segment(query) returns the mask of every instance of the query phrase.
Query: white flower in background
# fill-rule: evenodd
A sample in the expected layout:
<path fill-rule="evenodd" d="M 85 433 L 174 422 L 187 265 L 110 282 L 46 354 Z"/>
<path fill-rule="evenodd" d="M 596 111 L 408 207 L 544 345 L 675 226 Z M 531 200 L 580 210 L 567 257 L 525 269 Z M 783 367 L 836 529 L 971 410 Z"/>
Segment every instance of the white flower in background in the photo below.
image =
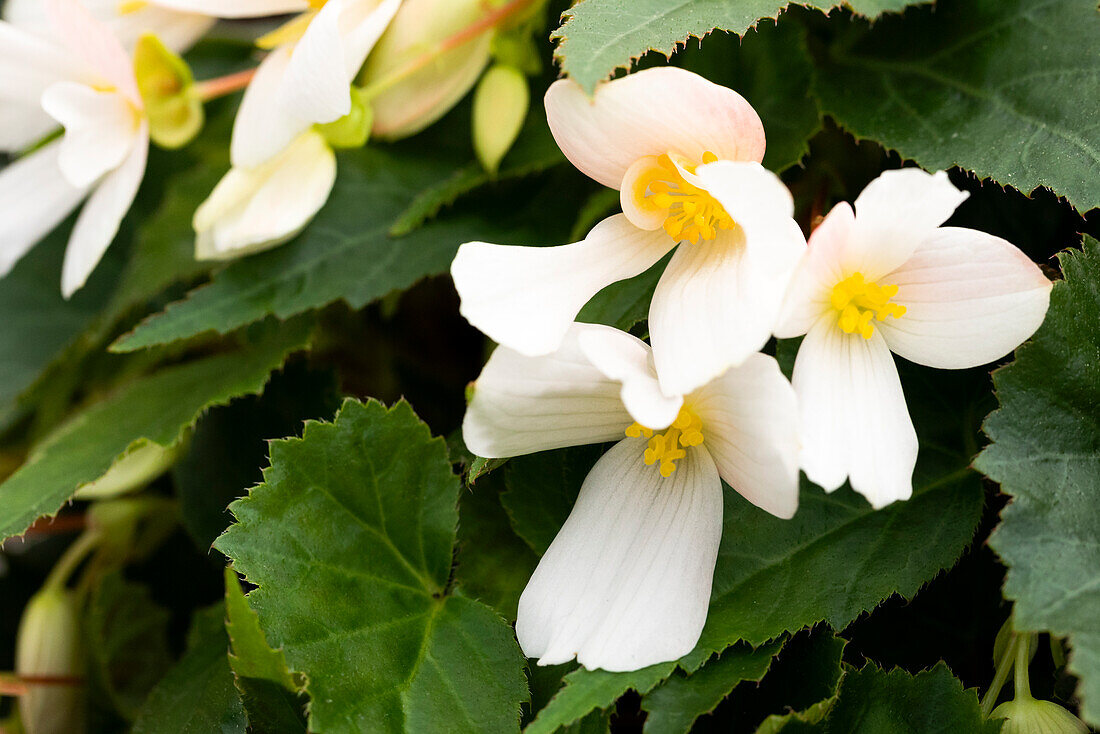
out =
<path fill-rule="evenodd" d="M 58 42 L 0 21 L 0 139 L 0 150 L 15 151 L 43 134 L 43 129 L 26 126 L 31 117 L 21 114 L 39 104 L 50 122 L 45 131 L 59 124 L 65 128 L 64 136 L 31 152 L 0 171 L 0 275 L 5 274 L 34 245 L 87 197 L 70 237 L 63 265 L 61 290 L 66 299 L 83 285 L 114 237 L 139 188 L 145 169 L 149 139 L 148 125 L 130 59 L 117 39 L 76 0 L 43 0 Z"/>
<path fill-rule="evenodd" d="M 807 254 L 791 285 L 777 337 L 806 335 L 797 355 L 792 381 L 799 400 L 803 441 L 801 465 L 810 479 L 831 492 L 846 480 L 876 508 L 910 496 L 918 445 L 891 351 L 917 364 L 953 370 L 985 364 L 1009 353 L 1038 329 L 1047 311 L 1052 284 L 1023 252 L 1003 239 L 974 230 L 940 226 L 968 195 L 951 185 L 946 175 L 909 168 L 884 173 L 860 194 L 853 209 L 846 203 L 838 204 L 812 234 Z"/>
<path fill-rule="evenodd" d="M 260 41 L 275 48 L 262 62 L 245 92 L 234 125 L 230 151 L 232 168 L 194 214 L 197 259 L 226 259 L 267 249 L 286 241 L 298 234 L 326 202 L 336 178 L 336 160 L 330 144 L 316 126 L 336 123 L 353 115 L 352 127 L 362 128 L 364 137 L 370 131 L 370 111 L 351 85 L 363 62 L 402 4 L 400 0 L 327 0 L 320 9 L 307 11 Z"/>
<path fill-rule="evenodd" d="M 701 386 L 758 351 L 772 334 L 787 284 L 806 246 L 804 237 L 793 219 L 793 200 L 780 179 L 760 165 L 765 145 L 763 126 L 754 110 L 739 94 L 687 71 L 671 67 L 646 70 L 600 85 L 591 99 L 572 80 L 559 80 L 550 87 L 545 98 L 548 123 L 560 148 L 576 167 L 603 185 L 619 189 L 623 213 L 601 221 L 581 243 L 545 248 L 468 243 L 461 247 L 451 268 L 465 318 L 496 341 L 530 357 L 556 350 L 581 307 L 605 285 L 639 274 L 677 247 L 657 286 L 649 311 L 649 328 L 660 386 L 666 395 L 683 394 Z"/>
<path fill-rule="evenodd" d="M 477 382 L 462 428 L 467 447 L 481 457 L 508 457 L 569 446 L 619 440 L 590 470 L 570 515 L 536 569 L 520 599 L 516 634 L 525 653 L 547 666 L 575 658 L 588 669 L 631 670 L 680 657 L 694 648 L 705 622 L 722 526 L 722 479 L 751 502 L 784 519 L 793 516 L 798 501 L 797 412 L 793 390 L 771 357 L 756 353 L 714 381 L 684 396 L 666 396 L 658 384 L 649 345 L 628 334 L 605 326 L 574 324 L 568 329 L 559 348 L 546 356 L 528 357 L 502 346 L 494 351 Z"/>

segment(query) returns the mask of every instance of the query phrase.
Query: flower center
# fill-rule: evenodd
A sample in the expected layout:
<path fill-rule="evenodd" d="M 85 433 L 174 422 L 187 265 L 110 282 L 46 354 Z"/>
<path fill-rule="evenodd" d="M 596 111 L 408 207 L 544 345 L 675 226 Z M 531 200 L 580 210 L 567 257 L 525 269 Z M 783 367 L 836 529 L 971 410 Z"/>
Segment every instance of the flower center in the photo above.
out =
<path fill-rule="evenodd" d="M 715 239 L 719 230 L 730 230 L 737 224 L 717 200 L 706 191 L 686 181 L 681 169 L 693 174 L 698 165 L 678 158 L 675 162 L 669 154 L 642 158 L 628 171 L 626 183 L 633 206 L 644 216 L 664 217 L 661 226 L 676 241 L 686 240 L 696 245 L 700 239 L 706 240 Z M 704 164 L 719 160 L 714 153 L 706 152 L 701 159 Z"/>
<path fill-rule="evenodd" d="M 626 435 L 633 438 L 644 436 L 650 439 L 643 455 L 644 465 L 651 466 L 658 463 L 661 476 L 667 478 L 677 469 L 676 462 L 686 456 L 686 448 L 701 445 L 704 440 L 701 420 L 690 408 L 683 406 L 673 423 L 664 431 L 654 435 L 654 431 L 635 422 L 625 430 Z"/>
<path fill-rule="evenodd" d="M 887 285 L 881 286 L 874 282 L 867 282 L 861 272 L 857 272 L 835 285 L 831 294 L 831 304 L 838 312 L 838 325 L 843 332 L 851 334 L 857 332 L 865 339 L 870 339 L 874 331 L 872 319 L 884 320 L 888 317 L 899 318 L 907 312 L 906 306 L 889 302 L 898 292 L 898 285 Z"/>

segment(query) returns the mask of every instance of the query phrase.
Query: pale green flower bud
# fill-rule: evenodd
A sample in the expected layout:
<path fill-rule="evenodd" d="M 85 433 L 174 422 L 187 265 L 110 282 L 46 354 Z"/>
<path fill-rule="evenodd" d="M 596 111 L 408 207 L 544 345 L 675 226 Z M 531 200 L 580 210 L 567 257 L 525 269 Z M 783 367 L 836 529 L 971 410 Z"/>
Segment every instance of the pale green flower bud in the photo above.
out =
<path fill-rule="evenodd" d="M 373 110 L 362 90 L 355 86 L 351 86 L 351 93 L 352 108 L 348 114 L 330 123 L 320 124 L 315 126 L 317 130 L 331 147 L 335 149 L 363 147 L 369 138 L 373 120 Z"/>
<path fill-rule="evenodd" d="M 49 586 L 33 596 L 25 609 L 18 629 L 16 645 L 16 672 L 25 682 L 27 691 L 19 699 L 19 713 L 26 734 L 81 734 L 85 729 L 84 690 L 80 680 L 84 674 L 79 631 L 77 606 L 72 592 Z"/>
<path fill-rule="evenodd" d="M 501 161 L 518 136 L 529 107 L 530 97 L 527 82 L 522 72 L 512 66 L 496 65 L 483 76 L 474 95 L 473 120 L 473 142 L 477 156 L 486 170 L 495 175 Z"/>
<path fill-rule="evenodd" d="M 181 451 L 180 447 L 167 448 L 153 442 L 147 442 L 122 456 L 100 478 L 82 486 L 75 492 L 75 498 L 83 500 L 100 500 L 114 497 L 143 488 L 170 468 L 176 461 Z"/>
<path fill-rule="evenodd" d="M 1006 718 L 1000 734 L 1087 734 L 1088 728 L 1083 722 L 1066 709 L 1052 702 L 1025 697 L 1003 703 L 992 712 L 991 718 Z"/>
<path fill-rule="evenodd" d="M 134 50 L 134 71 L 149 123 L 150 138 L 160 146 L 172 149 L 181 147 L 191 141 L 201 129 L 204 122 L 204 113 L 202 102 L 194 92 L 194 80 L 190 69 L 180 57 L 165 46 L 155 35 L 145 34 L 139 38 Z"/>
<path fill-rule="evenodd" d="M 415 134 L 443 116 L 474 86 L 490 58 L 493 30 L 491 26 L 467 39 L 456 36 L 493 12 L 494 8 L 481 0 L 406 0 L 371 53 L 359 78 L 360 84 L 368 89 L 374 111 L 372 134 L 376 137 L 393 140 Z M 421 58 L 425 64 L 408 75 L 399 75 Z"/>

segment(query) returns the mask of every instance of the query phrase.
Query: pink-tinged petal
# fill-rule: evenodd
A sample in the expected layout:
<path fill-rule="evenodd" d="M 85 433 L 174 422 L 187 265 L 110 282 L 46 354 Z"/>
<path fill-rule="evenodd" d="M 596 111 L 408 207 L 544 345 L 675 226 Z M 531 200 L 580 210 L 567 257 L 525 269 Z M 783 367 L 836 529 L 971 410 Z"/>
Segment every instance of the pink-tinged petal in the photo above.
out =
<path fill-rule="evenodd" d="M 786 519 L 793 516 L 798 507 L 799 485 L 799 450 L 798 409 L 794 390 L 771 356 L 755 353 L 739 366 L 731 369 L 690 396 L 689 406 L 703 422 L 704 445 L 716 462 L 720 476 L 735 490 L 755 505 L 774 515 Z"/>
<path fill-rule="evenodd" d="M 286 111 L 315 123 L 333 122 L 351 111 L 350 86 L 364 61 L 401 5 L 401 0 L 329 0 L 316 15 L 297 44 L 284 76 L 280 93 L 280 102 Z"/>
<path fill-rule="evenodd" d="M 912 477 L 918 450 L 917 440 L 892 355 L 880 333 L 876 331 L 870 340 L 840 331 L 833 319 L 824 318 L 807 333 L 796 358 L 792 381 L 799 403 L 803 447 L 801 457 L 802 468 L 810 479 L 828 491 L 836 490 L 848 477 L 853 489 L 867 498 L 873 507 L 880 508 L 894 501 L 907 499 L 912 493 Z"/>
<path fill-rule="evenodd" d="M 61 289 L 64 297 L 68 298 L 84 284 L 113 240 L 124 217 L 136 196 L 145 172 L 149 142 L 147 124 L 143 122 L 128 157 L 120 166 L 105 177 L 88 199 L 76 222 L 67 247 L 63 264 Z"/>
<path fill-rule="evenodd" d="M 311 125 L 307 119 L 285 108 L 279 101 L 280 91 L 293 50 L 293 46 L 285 45 L 274 50 L 261 62 L 255 75 L 246 89 L 235 119 L 230 148 L 230 157 L 234 167 L 255 168 L 278 154 Z"/>
<path fill-rule="evenodd" d="M 470 451 L 487 458 L 502 458 L 569 446 L 603 442 L 621 438 L 633 420 L 620 399 L 621 383 L 606 376 L 587 359 L 579 345 L 580 328 L 573 328 L 565 337 L 560 348 L 553 353 L 537 357 L 527 357 L 505 347 L 498 347 L 491 356 L 476 383 L 463 423 L 463 438 Z"/>
<path fill-rule="evenodd" d="M 336 177 L 336 157 L 321 134 L 311 130 L 304 133 L 278 155 L 255 169 L 232 168 L 196 211 L 193 224 L 196 231 L 196 260 L 224 260 L 268 249 L 289 240 L 300 232 L 327 201 Z"/>
<path fill-rule="evenodd" d="M 868 281 L 876 281 L 908 260 L 921 242 L 946 220 L 969 195 L 955 188 L 943 171 L 930 174 L 918 168 L 905 168 L 885 172 L 867 186 L 855 200 L 856 222 L 846 243 L 842 266 L 846 274 L 861 272 Z"/>
<path fill-rule="evenodd" d="M 650 347 L 633 335 L 608 326 L 588 324 L 578 324 L 573 327 L 577 332 L 580 348 L 588 360 L 608 378 L 621 383 L 621 400 L 635 422 L 651 429 L 665 429 L 675 420 L 683 403 L 682 396 L 667 397 L 661 391 L 657 380 Z"/>
<path fill-rule="evenodd" d="M 15 264 L 40 240 L 56 227 L 79 203 L 87 195 L 87 188 L 74 188 L 62 174 L 57 162 L 61 141 L 55 141 L 0 169 L 0 277 L 7 274 Z"/>
<path fill-rule="evenodd" d="M 12 101 L 37 107 L 44 91 L 52 84 L 66 80 L 78 80 L 86 76 L 79 61 L 57 44 L 35 33 L 0 20 L 0 106 L 7 107 Z"/>
<path fill-rule="evenodd" d="M 789 227 L 779 222 L 767 241 L 750 243 L 741 229 L 720 231 L 715 239 L 680 245 L 657 285 L 650 307 L 649 324 L 655 362 L 662 389 L 666 395 L 686 394 L 717 377 L 730 367 L 740 363 L 764 346 L 775 328 L 784 296 L 805 241 L 792 220 Z M 754 236 L 763 237 L 759 229 Z"/>
<path fill-rule="evenodd" d="M 920 245 L 912 258 L 886 279 L 900 288 L 893 301 L 906 307 L 906 313 L 900 318 L 876 322 L 890 348 L 896 353 L 916 363 L 943 369 L 967 368 L 991 362 L 1009 353 L 1035 332 L 1043 322 L 1047 310 L 1052 284 L 1023 252 L 1006 240 L 971 229 L 945 227 L 937 230 Z"/>
<path fill-rule="evenodd" d="M 779 338 L 790 338 L 804 335 L 831 306 L 830 297 L 833 288 L 846 277 L 842 267 L 843 254 L 855 220 L 854 212 L 848 203 L 842 202 L 835 206 L 810 235 L 808 248 L 793 276 L 784 301 L 783 310 L 775 335 Z"/>
<path fill-rule="evenodd" d="M 58 163 L 63 173 L 75 187 L 84 187 L 90 185 L 121 164 L 129 154 L 135 142 L 141 118 L 128 99 L 119 93 L 111 91 L 98 91 L 86 85 L 73 82 L 59 82 L 48 88 L 42 98 L 42 108 L 65 128 Z"/>
<path fill-rule="evenodd" d="M 148 4 L 136 9 L 119 12 L 120 0 L 81 0 L 92 15 L 108 25 L 113 33 L 127 50 L 131 50 L 142 33 L 153 33 L 169 48 L 177 52 L 182 52 L 188 49 L 211 28 L 215 21 L 210 15 L 178 11 L 156 5 Z M 52 35 L 53 31 L 42 0 L 6 0 L 3 9 L 3 17 L 15 25 L 47 36 Z M 225 4 L 219 0 L 218 5 Z"/>
<path fill-rule="evenodd" d="M 499 343 L 526 355 L 546 354 L 556 349 L 583 305 L 608 284 L 637 275 L 656 263 L 675 244 L 663 231 L 649 232 L 637 229 L 620 213 L 598 223 L 582 242 L 554 247 L 505 246 L 479 242 L 462 244 L 452 264 L 451 273 L 461 300 L 460 312 L 473 325 Z"/>
<path fill-rule="evenodd" d="M 556 81 L 547 91 L 545 101 L 548 124 L 561 150 L 579 170 L 604 185 L 618 189 L 628 168 L 641 157 L 674 152 L 700 162 L 705 152 L 713 152 L 719 159 L 735 161 L 761 161 L 764 153 L 765 140 L 763 127 L 758 115 L 747 101 L 733 90 L 717 85 L 694 73 L 674 67 L 662 67 L 642 71 L 599 85 L 590 99 L 576 82 L 566 79 Z"/>
<path fill-rule="evenodd" d="M 156 0 L 157 5 L 179 11 L 224 18 L 243 18 L 260 17 L 305 11 L 311 9 L 308 0 Z"/>
<path fill-rule="evenodd" d="M 722 489 L 715 465 L 704 447 L 691 448 L 670 477 L 662 478 L 657 468 L 642 463 L 646 439 L 625 439 L 614 446 L 596 463 L 583 484 L 572 512 L 538 565 L 520 599 L 516 628 L 522 651 L 541 665 L 561 664 L 575 658 L 588 669 L 627 671 L 678 658 L 694 649 L 706 619 L 722 524 Z"/>
<path fill-rule="evenodd" d="M 95 18 L 79 0 L 43 0 L 53 28 L 63 46 L 78 56 L 106 82 L 115 87 L 140 109 L 144 107 L 137 86 L 131 61 L 123 46 L 107 25 Z"/>

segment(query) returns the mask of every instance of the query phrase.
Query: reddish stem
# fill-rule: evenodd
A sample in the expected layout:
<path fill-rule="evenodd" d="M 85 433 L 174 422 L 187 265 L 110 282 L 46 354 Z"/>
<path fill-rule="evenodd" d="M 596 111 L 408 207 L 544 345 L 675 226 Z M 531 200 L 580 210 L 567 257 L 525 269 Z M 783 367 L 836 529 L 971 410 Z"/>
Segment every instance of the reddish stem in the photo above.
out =
<path fill-rule="evenodd" d="M 205 102 L 227 95 L 245 88 L 256 74 L 257 69 L 253 68 L 223 76 L 197 82 L 193 86 L 199 99 Z"/>

